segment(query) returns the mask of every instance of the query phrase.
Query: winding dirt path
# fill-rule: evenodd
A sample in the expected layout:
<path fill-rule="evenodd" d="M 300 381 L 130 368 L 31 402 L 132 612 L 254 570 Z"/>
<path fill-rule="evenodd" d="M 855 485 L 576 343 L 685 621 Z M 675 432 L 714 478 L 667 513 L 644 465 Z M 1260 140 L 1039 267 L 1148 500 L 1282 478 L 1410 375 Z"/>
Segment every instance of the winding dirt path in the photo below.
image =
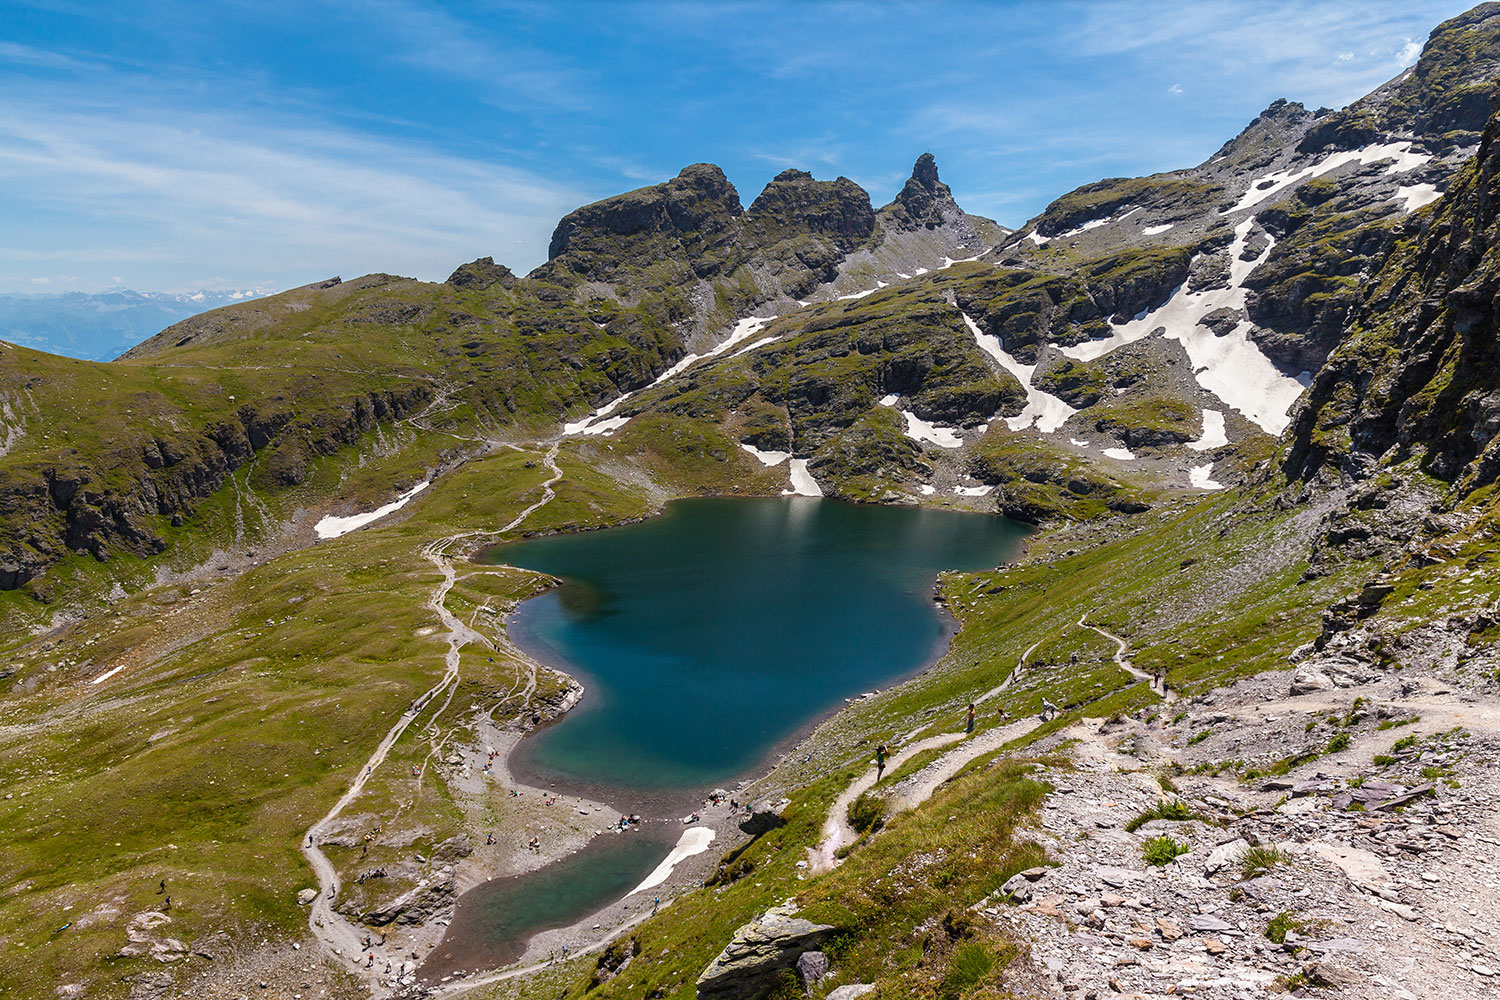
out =
<path fill-rule="evenodd" d="M 310 827 L 300 848 L 317 876 L 319 891 L 310 908 L 308 921 L 311 932 L 333 956 L 349 962 L 374 996 L 390 996 L 392 989 L 382 984 L 379 967 L 368 969 L 358 959 L 366 953 L 359 930 L 332 907 L 342 887 L 336 869 L 320 847 L 329 827 L 359 795 L 367 782 L 385 761 L 390 749 L 435 698 L 447 691 L 449 701 L 456 690 L 462 649 L 471 642 L 494 648 L 490 640 L 453 614 L 446 606 L 446 598 L 456 581 L 456 570 L 448 553 L 449 546 L 465 538 L 512 531 L 555 497 L 554 485 L 564 477 L 555 460 L 561 442 L 553 441 L 543 460 L 553 476 L 543 483 L 543 496 L 498 531 L 464 532 L 433 541 L 424 547 L 421 554 L 437 568 L 442 578 L 426 603 L 447 629 L 444 674 L 408 708 L 390 728 L 344 794 L 324 816 Z"/>
<path fill-rule="evenodd" d="M 1085 614 L 1079 618 L 1079 626 L 1089 629 L 1114 642 L 1118 647 L 1113 658 L 1118 665 L 1140 681 L 1144 681 L 1155 690 L 1155 683 L 1152 675 L 1135 667 L 1126 654 L 1129 646 L 1126 640 L 1100 627 L 1087 623 Z M 1178 700 L 1175 692 L 1168 690 L 1162 692 L 1164 700 L 1170 702 Z"/>
<path fill-rule="evenodd" d="M 1007 725 L 993 728 L 965 741 L 926 767 L 898 783 L 889 798 L 892 811 L 902 811 L 914 808 L 929 799 L 940 786 L 949 780 L 970 762 L 986 754 L 997 750 L 1008 742 L 1026 735 L 1040 724 L 1039 719 L 1029 717 Z"/>
<path fill-rule="evenodd" d="M 835 800 L 823 825 L 822 838 L 817 845 L 808 849 L 810 867 L 815 873 L 830 870 L 838 864 L 837 851 L 847 844 L 853 843 L 857 836 L 847 818 L 848 807 L 856 799 L 876 784 L 877 772 L 868 770 L 852 781 Z M 887 759 L 886 765 L 892 772 L 913 757 L 928 750 L 949 745 L 963 739 L 965 734 L 960 732 L 942 734 L 912 743 Z"/>

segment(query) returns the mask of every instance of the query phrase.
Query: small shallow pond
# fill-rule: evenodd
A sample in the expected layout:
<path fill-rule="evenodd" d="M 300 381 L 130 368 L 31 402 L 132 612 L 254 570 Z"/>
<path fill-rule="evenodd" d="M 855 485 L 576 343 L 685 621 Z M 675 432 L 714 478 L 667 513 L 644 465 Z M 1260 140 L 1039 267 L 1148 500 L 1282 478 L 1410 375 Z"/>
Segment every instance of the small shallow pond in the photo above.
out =
<path fill-rule="evenodd" d="M 430 984 L 461 970 L 476 971 L 506 966 L 520 958 L 529 939 L 541 930 L 569 925 L 624 896 L 654 869 L 671 848 L 675 832 L 671 829 L 648 830 L 598 836 L 583 849 L 532 873 L 493 880 L 468 891 L 459 900 L 450 929 L 421 965 L 420 980 Z M 642 896 L 645 906 L 653 896 L 649 891 Z"/>
<path fill-rule="evenodd" d="M 532 540 L 492 549 L 486 558 L 557 575 L 564 586 L 524 603 L 510 621 L 510 635 L 528 654 L 581 678 L 586 696 L 561 722 L 527 739 L 512 764 L 531 781 L 587 790 L 626 810 L 642 799 L 681 799 L 687 790 L 705 791 L 751 770 L 787 740 L 847 698 L 914 673 L 942 651 L 951 629 L 932 601 L 931 587 L 939 570 L 989 568 L 1012 558 L 1028 531 L 1024 525 L 997 516 L 797 498 L 755 499 L 706 498 L 675 502 L 658 518 L 619 528 Z"/>

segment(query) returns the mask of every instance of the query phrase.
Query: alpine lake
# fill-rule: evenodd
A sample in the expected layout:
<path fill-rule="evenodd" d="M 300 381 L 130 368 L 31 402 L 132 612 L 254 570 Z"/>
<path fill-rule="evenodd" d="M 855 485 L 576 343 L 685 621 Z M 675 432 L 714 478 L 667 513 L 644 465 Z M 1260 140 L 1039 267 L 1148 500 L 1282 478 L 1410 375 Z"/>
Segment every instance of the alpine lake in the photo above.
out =
<path fill-rule="evenodd" d="M 727 787 L 762 768 L 817 720 L 853 697 L 912 675 L 942 655 L 953 628 L 933 601 L 933 583 L 942 570 L 976 570 L 1004 563 L 1015 555 L 1030 529 L 998 515 L 789 497 L 760 499 L 706 498 L 674 501 L 660 517 L 625 526 L 514 542 L 481 552 L 480 561 L 522 567 L 556 576 L 563 584 L 522 604 L 508 621 L 509 636 L 527 655 L 579 678 L 585 696 L 561 721 L 527 737 L 509 760 L 513 773 L 528 784 L 594 798 L 654 818 L 654 828 L 596 837 L 589 846 L 536 872 L 486 883 L 462 896 L 447 936 L 423 969 L 424 978 L 461 968 L 493 968 L 519 959 L 530 936 L 544 929 L 567 926 L 622 897 L 660 862 L 681 830 L 667 810 L 689 811 L 716 786 Z"/>

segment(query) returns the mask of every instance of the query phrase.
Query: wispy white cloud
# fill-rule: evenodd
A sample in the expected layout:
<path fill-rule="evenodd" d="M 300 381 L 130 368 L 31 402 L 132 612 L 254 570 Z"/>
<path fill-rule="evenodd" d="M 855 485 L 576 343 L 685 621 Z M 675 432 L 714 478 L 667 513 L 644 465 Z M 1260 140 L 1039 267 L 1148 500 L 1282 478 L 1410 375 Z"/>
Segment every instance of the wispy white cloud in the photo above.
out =
<path fill-rule="evenodd" d="M 308 280 L 336 269 L 354 273 L 402 267 L 420 277 L 439 280 L 464 259 L 490 253 L 521 268 L 540 262 L 516 251 L 544 247 L 556 218 L 585 198 L 577 191 L 529 173 L 308 122 L 235 118 L 177 111 L 125 118 L 86 109 L 12 105 L 0 112 L 0 185 L 25 192 L 34 210 L 53 213 L 54 223 L 42 246 L 0 247 L 0 259 L 97 261 L 114 276 L 120 262 L 152 261 L 157 272 L 202 273 L 205 265 L 219 272 L 256 273 L 273 259 L 288 277 L 300 273 Z"/>

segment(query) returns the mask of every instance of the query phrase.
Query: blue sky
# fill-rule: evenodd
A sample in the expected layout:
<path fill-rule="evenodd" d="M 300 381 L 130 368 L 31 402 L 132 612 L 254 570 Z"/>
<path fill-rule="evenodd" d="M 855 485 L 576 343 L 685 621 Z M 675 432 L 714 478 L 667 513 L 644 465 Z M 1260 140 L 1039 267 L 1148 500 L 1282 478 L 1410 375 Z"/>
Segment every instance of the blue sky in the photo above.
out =
<path fill-rule="evenodd" d="M 880 206 L 897 192 L 918 153 L 930 150 L 963 207 L 1016 226 L 1066 190 L 1099 177 L 1140 174 L 1202 162 L 1275 97 L 1341 107 L 1408 66 L 1431 27 L 1470 6 L 1461 2 L 1287 2 L 735 3 L 327 2 L 0 2 L 0 291 L 281 287 L 380 270 L 440 281 L 459 263 L 488 254 L 522 272 L 542 262 L 554 222 L 574 206 L 668 177 L 692 161 L 720 163 L 748 205 L 769 178 L 789 165 L 860 182 Z"/>

